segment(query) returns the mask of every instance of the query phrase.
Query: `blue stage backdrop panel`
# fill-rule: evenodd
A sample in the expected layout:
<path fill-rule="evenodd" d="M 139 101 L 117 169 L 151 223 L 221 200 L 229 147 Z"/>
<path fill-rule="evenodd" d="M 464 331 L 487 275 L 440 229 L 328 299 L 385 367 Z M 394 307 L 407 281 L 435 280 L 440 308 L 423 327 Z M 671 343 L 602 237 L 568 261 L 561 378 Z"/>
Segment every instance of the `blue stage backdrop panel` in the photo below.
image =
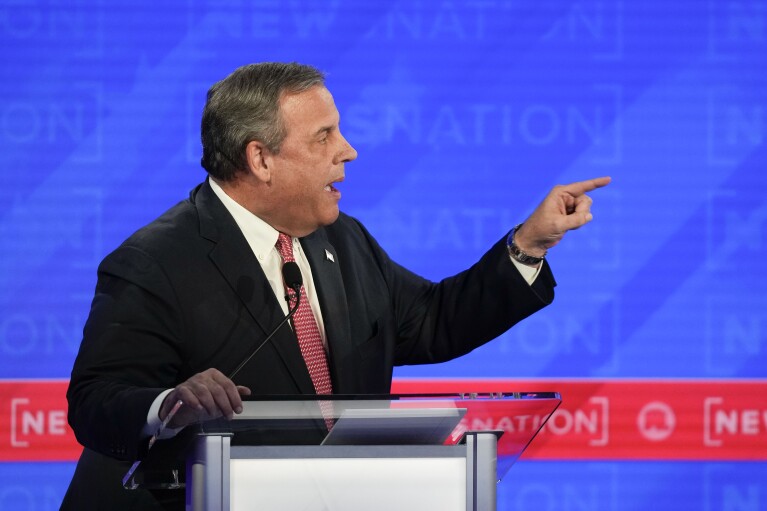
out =
<path fill-rule="evenodd" d="M 511 377 L 767 379 L 767 150 L 767 5 L 761 0 L 716 1 L 596 0 L 541 2 L 520 0 L 400 1 L 395 0 L 114 2 L 103 0 L 4 0 L 0 10 L 0 379 L 68 378 L 92 295 L 97 263 L 127 236 L 181 199 L 206 175 L 200 167 L 199 120 L 207 88 L 242 64 L 266 60 L 301 61 L 326 70 L 345 134 L 360 154 L 347 168 L 341 208 L 361 219 L 395 260 L 428 278 L 439 279 L 466 267 L 526 216 L 553 185 L 601 175 L 613 175 L 613 185 L 594 193 L 594 222 L 551 249 L 549 259 L 559 284 L 555 304 L 490 344 L 447 364 L 399 368 L 400 377 Z M 765 464 L 638 462 L 525 462 L 503 486 L 499 508 L 507 510 L 553 509 L 762 510 L 767 504 Z M 70 463 L 0 463 L 0 509 L 55 509 L 74 465 Z"/>

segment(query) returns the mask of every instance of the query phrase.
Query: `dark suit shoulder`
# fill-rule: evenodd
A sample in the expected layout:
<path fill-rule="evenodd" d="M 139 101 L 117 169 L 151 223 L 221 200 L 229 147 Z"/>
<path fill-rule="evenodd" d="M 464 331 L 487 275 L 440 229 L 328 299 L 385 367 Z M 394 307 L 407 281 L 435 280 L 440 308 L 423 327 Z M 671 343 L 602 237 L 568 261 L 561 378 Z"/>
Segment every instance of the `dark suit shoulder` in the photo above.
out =
<path fill-rule="evenodd" d="M 173 206 L 153 221 L 137 230 L 110 254 L 106 258 L 102 264 L 127 258 L 139 261 L 158 263 L 164 266 L 184 264 L 205 256 L 211 248 L 211 242 L 201 235 L 201 217 L 207 214 L 205 200 L 200 200 L 206 188 L 210 196 L 212 192 L 206 183 L 193 189 L 189 197 Z"/>
<path fill-rule="evenodd" d="M 143 251 L 150 255 L 157 257 L 172 252 L 180 246 L 187 246 L 192 241 L 199 238 L 199 215 L 195 205 L 188 200 L 184 200 L 168 210 L 156 219 L 138 230 L 122 243 L 121 247 L 132 247 Z"/>

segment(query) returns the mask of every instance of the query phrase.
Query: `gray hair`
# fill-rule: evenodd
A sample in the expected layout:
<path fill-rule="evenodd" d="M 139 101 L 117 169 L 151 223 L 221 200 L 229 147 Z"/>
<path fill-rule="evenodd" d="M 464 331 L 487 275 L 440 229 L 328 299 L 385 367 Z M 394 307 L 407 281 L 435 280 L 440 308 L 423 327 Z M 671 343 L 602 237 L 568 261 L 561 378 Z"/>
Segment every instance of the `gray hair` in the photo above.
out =
<path fill-rule="evenodd" d="M 295 93 L 302 92 L 316 85 L 324 85 L 324 74 L 314 67 L 296 63 L 259 63 L 240 67 L 224 79 L 213 85 L 208 92 L 201 123 L 201 137 L 203 149 L 201 164 L 211 176 L 223 181 L 231 181 L 238 172 L 247 168 L 245 149 L 248 143 L 254 140 L 260 141 L 273 153 L 278 153 L 286 132 L 279 110 L 279 100 L 284 92 Z"/>

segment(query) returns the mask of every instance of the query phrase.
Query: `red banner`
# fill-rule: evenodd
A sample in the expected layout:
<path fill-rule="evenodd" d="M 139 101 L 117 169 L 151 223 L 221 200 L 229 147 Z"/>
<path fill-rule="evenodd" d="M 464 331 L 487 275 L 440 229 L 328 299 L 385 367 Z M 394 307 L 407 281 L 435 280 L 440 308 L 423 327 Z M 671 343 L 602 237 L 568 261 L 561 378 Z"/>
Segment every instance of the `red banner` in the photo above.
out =
<path fill-rule="evenodd" d="M 501 392 L 505 391 L 560 392 L 563 402 L 525 453 L 522 458 L 549 459 L 566 459 L 721 460 L 767 460 L 767 380 L 750 381 L 728 380 L 692 381 L 688 380 L 523 380 L 509 379 L 425 380 L 395 380 L 392 392 L 406 393 L 429 392 Z"/>
<path fill-rule="evenodd" d="M 528 380 L 506 379 L 400 380 L 394 382 L 392 393 L 484 392 L 560 392 L 564 401 L 526 452 L 524 458 L 578 460 L 586 459 L 701 460 L 767 460 L 767 380 Z M 81 449 L 66 421 L 66 380 L 7 380 L 0 383 L 0 461 L 57 461 L 76 460 Z M 517 424 L 512 418 L 499 418 L 497 426 L 501 429 Z"/>
<path fill-rule="evenodd" d="M 76 460 L 79 456 L 82 448 L 77 442 L 72 431 L 67 422 L 67 404 L 65 395 L 68 383 L 66 380 L 12 380 L 0 382 L 0 446 L 0 461 L 61 461 Z"/>

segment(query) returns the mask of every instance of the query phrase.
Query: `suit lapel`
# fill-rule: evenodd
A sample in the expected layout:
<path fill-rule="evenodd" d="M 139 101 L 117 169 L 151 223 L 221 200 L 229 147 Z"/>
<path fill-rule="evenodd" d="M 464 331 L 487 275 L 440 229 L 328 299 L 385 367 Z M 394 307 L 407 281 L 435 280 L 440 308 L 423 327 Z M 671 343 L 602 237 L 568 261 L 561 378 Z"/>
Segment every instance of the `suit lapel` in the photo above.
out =
<path fill-rule="evenodd" d="M 347 382 L 347 375 L 353 374 L 344 369 L 345 361 L 350 360 L 353 352 L 346 295 L 337 252 L 328 240 L 323 229 L 319 230 L 300 240 L 302 247 L 312 269 L 312 277 L 317 291 L 329 349 L 331 375 L 334 387 L 334 393 L 345 393 L 347 388 L 354 388 L 351 381 Z"/>
<path fill-rule="evenodd" d="M 245 308 L 260 328 L 261 332 L 254 332 L 252 344 L 254 350 L 279 323 L 284 318 L 284 314 L 257 260 L 239 228 L 206 181 L 201 187 L 195 199 L 200 215 L 200 234 L 216 244 L 208 256 L 241 300 Z M 314 393 L 313 385 L 293 332 L 288 325 L 284 325 L 279 329 L 270 342 L 279 354 L 301 393 L 308 394 Z M 233 370 L 239 360 L 228 371 Z"/>

